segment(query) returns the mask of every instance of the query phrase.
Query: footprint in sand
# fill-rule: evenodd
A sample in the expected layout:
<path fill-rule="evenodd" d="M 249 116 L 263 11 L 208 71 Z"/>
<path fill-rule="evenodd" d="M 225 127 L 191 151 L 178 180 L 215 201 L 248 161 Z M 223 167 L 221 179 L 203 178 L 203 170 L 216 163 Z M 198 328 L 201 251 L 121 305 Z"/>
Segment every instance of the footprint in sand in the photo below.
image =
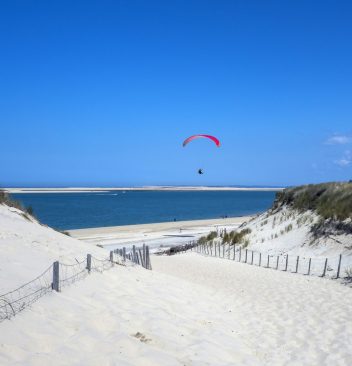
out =
<path fill-rule="evenodd" d="M 136 332 L 138 333 L 131 335 L 134 337 L 138 339 L 142 342 L 144 343 L 148 343 L 152 341 L 152 339 L 147 338 L 145 335 L 139 332 Z"/>

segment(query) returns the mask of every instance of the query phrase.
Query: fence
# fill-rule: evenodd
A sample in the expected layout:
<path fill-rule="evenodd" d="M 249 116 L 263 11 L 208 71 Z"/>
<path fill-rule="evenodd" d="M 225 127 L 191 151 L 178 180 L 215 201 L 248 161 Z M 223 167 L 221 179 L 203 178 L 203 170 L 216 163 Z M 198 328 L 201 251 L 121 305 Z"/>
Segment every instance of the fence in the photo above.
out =
<path fill-rule="evenodd" d="M 29 306 L 46 294 L 54 290 L 59 292 L 63 288 L 85 278 L 90 272 L 102 272 L 111 268 L 115 264 L 125 265 L 129 263 L 140 265 L 147 269 L 151 269 L 149 250 L 148 245 L 141 248 L 132 247 L 131 251 L 127 252 L 125 248 L 111 251 L 108 258 L 100 259 L 88 254 L 84 260 L 80 261 L 76 260 L 77 263 L 71 264 L 67 264 L 56 261 L 41 274 L 36 278 L 14 290 L 0 295 L 0 322 L 6 319 L 9 319 Z"/>
<path fill-rule="evenodd" d="M 344 261 L 343 255 L 327 258 L 314 258 L 284 254 L 280 255 L 272 255 L 266 253 L 245 249 L 238 245 L 221 244 L 214 242 L 195 245 L 191 250 L 206 255 L 225 258 L 242 263 L 278 270 L 306 275 L 314 275 L 322 277 L 338 278 L 343 277 L 343 272 L 349 269 L 349 261 Z"/>
<path fill-rule="evenodd" d="M 159 251 L 159 252 L 153 254 L 160 255 L 174 255 L 176 254 L 185 252 L 191 249 L 192 249 L 198 245 L 196 241 L 192 241 L 188 243 L 187 244 L 177 245 L 167 249 Z"/>

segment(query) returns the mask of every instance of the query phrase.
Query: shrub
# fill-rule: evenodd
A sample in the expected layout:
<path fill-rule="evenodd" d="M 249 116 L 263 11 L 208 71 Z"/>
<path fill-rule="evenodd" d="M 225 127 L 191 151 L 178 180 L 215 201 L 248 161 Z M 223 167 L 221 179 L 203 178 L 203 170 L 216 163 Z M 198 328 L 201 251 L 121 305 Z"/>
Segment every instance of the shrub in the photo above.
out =
<path fill-rule="evenodd" d="M 310 210 L 314 210 L 322 217 L 326 219 L 344 220 L 348 218 L 352 218 L 352 182 L 344 182 L 340 183 L 334 182 L 313 185 L 309 185 L 286 189 L 282 192 L 278 192 L 274 204 L 274 208 L 277 208 L 283 205 L 287 205 L 293 208 L 301 211 Z"/>
<path fill-rule="evenodd" d="M 205 236 L 203 236 L 198 239 L 198 244 L 205 244 L 207 241 L 207 237 Z"/>
<path fill-rule="evenodd" d="M 206 240 L 209 241 L 213 240 L 214 239 L 218 237 L 216 236 L 218 236 L 216 231 L 214 231 L 210 232 L 206 237 Z"/>
<path fill-rule="evenodd" d="M 30 206 L 26 208 L 26 212 L 30 215 L 33 216 L 34 215 L 34 211 L 32 207 L 33 206 Z"/>
<path fill-rule="evenodd" d="M 5 204 L 8 206 L 13 207 L 18 209 L 23 210 L 23 208 L 20 202 L 16 201 L 11 198 L 10 197 L 7 192 L 3 191 L 5 190 L 0 190 L 0 204 Z"/>
<path fill-rule="evenodd" d="M 245 235 L 247 235 L 251 233 L 251 229 L 247 228 L 245 229 L 244 229 L 239 232 L 234 231 L 234 233 L 231 240 L 232 244 L 235 244 L 242 243 Z"/>
<path fill-rule="evenodd" d="M 9 195 L 8 193 L 3 190 L 0 190 L 0 204 L 5 204 L 10 207 L 13 207 L 22 211 L 24 211 L 24 214 L 21 215 L 29 220 L 28 214 L 30 216 L 34 216 L 34 212 L 32 207 L 30 206 L 26 208 L 24 208 L 20 202 L 12 199 Z"/>
<path fill-rule="evenodd" d="M 229 243 L 231 240 L 230 235 L 229 233 L 225 233 L 222 240 L 222 244 Z"/>

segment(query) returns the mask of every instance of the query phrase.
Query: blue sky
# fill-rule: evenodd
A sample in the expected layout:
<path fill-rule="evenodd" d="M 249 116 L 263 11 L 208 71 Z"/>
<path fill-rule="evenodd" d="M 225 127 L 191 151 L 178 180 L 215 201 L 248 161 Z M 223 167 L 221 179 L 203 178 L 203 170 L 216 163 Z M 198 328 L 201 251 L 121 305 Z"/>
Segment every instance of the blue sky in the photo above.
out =
<path fill-rule="evenodd" d="M 287 185 L 352 179 L 352 3 L 347 1 L 82 1 L 1 1 L 0 22 L 0 113 L 1 133 L 0 156 L 0 186 L 111 186 L 160 184 L 257 185 Z M 208 141 L 198 140 L 182 149 L 182 140 L 195 133 L 215 134 L 222 141 L 222 147 L 218 149 Z M 200 166 L 206 173 L 200 176 L 195 173 Z"/>

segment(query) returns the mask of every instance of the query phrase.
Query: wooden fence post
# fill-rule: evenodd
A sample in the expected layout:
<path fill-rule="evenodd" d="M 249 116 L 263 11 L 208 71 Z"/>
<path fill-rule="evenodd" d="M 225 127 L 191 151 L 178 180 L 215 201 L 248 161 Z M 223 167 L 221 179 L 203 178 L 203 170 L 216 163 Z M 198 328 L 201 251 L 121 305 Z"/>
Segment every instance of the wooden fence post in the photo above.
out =
<path fill-rule="evenodd" d="M 146 256 L 147 264 L 146 262 L 147 268 L 147 269 L 151 270 L 152 269 L 150 259 L 149 246 L 146 246 Z"/>
<path fill-rule="evenodd" d="M 144 260 L 143 256 L 142 251 L 141 249 L 138 249 L 138 251 L 140 259 L 140 265 L 145 268 Z"/>
<path fill-rule="evenodd" d="M 135 245 L 133 245 L 132 250 L 132 260 L 135 264 L 137 262 L 136 253 L 136 249 Z"/>
<path fill-rule="evenodd" d="M 146 267 L 146 246 L 144 242 L 143 244 L 143 262 L 145 269 Z"/>
<path fill-rule="evenodd" d="M 267 268 L 269 268 L 270 260 L 269 255 L 268 253 L 267 260 Z"/>
<path fill-rule="evenodd" d="M 288 267 L 288 255 L 287 253 L 286 258 L 285 271 L 287 271 Z"/>
<path fill-rule="evenodd" d="M 114 252 L 112 251 L 110 251 L 110 262 L 113 263 L 114 257 Z"/>
<path fill-rule="evenodd" d="M 235 255 L 236 247 L 234 243 L 233 245 L 234 250 L 233 257 L 234 262 L 235 260 Z"/>
<path fill-rule="evenodd" d="M 259 254 L 259 266 L 261 266 L 261 251 Z"/>
<path fill-rule="evenodd" d="M 298 273 L 299 260 L 299 256 L 297 256 L 296 263 L 296 268 L 295 273 Z"/>
<path fill-rule="evenodd" d="M 88 271 L 89 274 L 91 271 L 91 254 L 87 254 L 87 264 L 86 268 Z"/>
<path fill-rule="evenodd" d="M 245 249 L 245 263 L 247 263 L 247 255 L 248 251 L 249 250 Z"/>
<path fill-rule="evenodd" d="M 252 249 L 251 258 L 251 265 L 253 265 L 253 251 Z"/>
<path fill-rule="evenodd" d="M 60 282 L 59 273 L 59 261 L 57 261 L 53 263 L 53 276 L 52 289 L 58 292 L 60 291 L 59 280 Z"/>
<path fill-rule="evenodd" d="M 239 262 L 241 262 L 241 245 L 239 248 Z"/>
<path fill-rule="evenodd" d="M 339 257 L 339 261 L 338 266 L 336 279 L 338 279 L 340 275 L 340 271 L 341 265 L 342 256 L 340 253 Z"/>
<path fill-rule="evenodd" d="M 323 273 L 321 277 L 324 277 L 326 274 L 327 265 L 328 261 L 328 259 L 327 257 L 325 261 Z"/>
<path fill-rule="evenodd" d="M 276 270 L 278 270 L 279 264 L 279 256 L 277 256 Z"/>
<path fill-rule="evenodd" d="M 126 259 L 126 249 L 127 248 L 123 247 L 123 260 L 125 263 Z"/>
<path fill-rule="evenodd" d="M 308 271 L 307 275 L 310 275 L 311 265 L 311 258 L 309 258 Z"/>

